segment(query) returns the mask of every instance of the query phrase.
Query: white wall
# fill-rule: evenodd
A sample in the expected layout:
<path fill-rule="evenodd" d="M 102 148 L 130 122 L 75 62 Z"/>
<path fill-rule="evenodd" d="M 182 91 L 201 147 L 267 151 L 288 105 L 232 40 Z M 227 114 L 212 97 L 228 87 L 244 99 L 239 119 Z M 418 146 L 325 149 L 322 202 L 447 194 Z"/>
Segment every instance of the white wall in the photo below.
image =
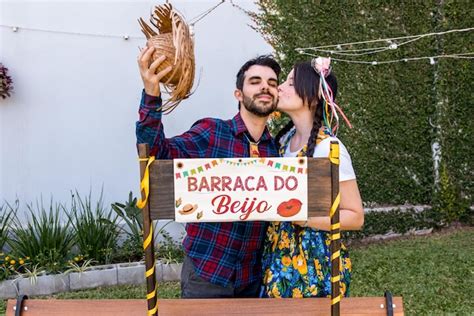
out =
<path fill-rule="evenodd" d="M 23 27 L 78 33 L 142 35 L 136 18 L 143 17 L 147 19 L 152 6 L 163 2 L 85 1 L 0 1 L 0 24 L 19 26 L 18 32 L 13 32 L 10 28 L 0 27 L 0 61 L 8 68 L 14 82 L 14 93 L 11 98 L 0 100 L 0 203 L 5 200 L 11 202 L 17 197 L 24 203 L 34 201 L 42 195 L 47 201 L 51 194 L 56 202 L 69 202 L 71 189 L 86 194 L 91 190 L 97 196 L 103 184 L 106 202 L 125 201 L 130 190 L 138 194 L 139 174 L 135 143 L 135 124 L 142 83 L 135 63 L 139 47 L 144 45 L 144 39 L 125 39 L 110 37 L 98 37 L 27 30 Z M 245 61 L 260 54 L 271 53 L 271 47 L 247 24 L 252 22 L 248 17 L 227 1 L 195 26 L 195 53 L 200 84 L 193 96 L 181 104 L 177 110 L 165 118 L 165 130 L 169 137 L 188 129 L 195 120 L 206 116 L 230 118 L 237 112 L 237 103 L 233 97 L 236 72 Z M 220 1 L 171 1 L 188 19 L 193 18 Z M 233 1 L 246 9 L 257 9 L 252 1 Z"/>

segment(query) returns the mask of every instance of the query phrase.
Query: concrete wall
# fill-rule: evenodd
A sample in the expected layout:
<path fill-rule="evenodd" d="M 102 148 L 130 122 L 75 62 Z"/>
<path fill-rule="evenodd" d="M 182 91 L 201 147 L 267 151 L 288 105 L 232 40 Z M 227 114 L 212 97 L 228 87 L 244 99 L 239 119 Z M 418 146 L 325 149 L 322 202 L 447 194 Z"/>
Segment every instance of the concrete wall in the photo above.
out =
<path fill-rule="evenodd" d="M 0 1 L 0 25 L 19 26 L 17 33 L 6 27 L 0 27 L 0 60 L 9 70 L 14 82 L 14 93 L 11 98 L 0 100 L 0 201 L 12 201 L 18 197 L 22 203 L 34 201 L 41 196 L 47 200 L 52 196 L 57 202 L 69 202 L 71 189 L 86 195 L 91 190 L 97 197 L 103 185 L 106 202 L 125 201 L 130 190 L 138 194 L 139 176 L 134 129 L 141 90 L 141 82 L 136 63 L 139 46 L 144 46 L 143 38 L 131 38 L 127 41 L 119 37 L 81 35 L 76 33 L 141 36 L 137 17 L 147 18 L 152 6 L 164 2 L 98 1 L 91 2 L 77 1 Z M 260 54 L 271 53 L 271 47 L 247 24 L 252 22 L 247 16 L 226 1 L 209 15 L 195 25 L 195 49 L 199 86 L 194 95 L 164 120 L 167 135 L 172 136 L 187 130 L 197 119 L 208 116 L 226 118 L 236 115 L 237 107 L 233 94 L 236 72 L 246 60 Z M 172 1 L 188 21 L 220 1 Z M 257 9 L 252 1 L 233 1 L 246 9 Z M 30 30 L 25 28 L 31 28 L 67 32 L 63 33 Z"/>

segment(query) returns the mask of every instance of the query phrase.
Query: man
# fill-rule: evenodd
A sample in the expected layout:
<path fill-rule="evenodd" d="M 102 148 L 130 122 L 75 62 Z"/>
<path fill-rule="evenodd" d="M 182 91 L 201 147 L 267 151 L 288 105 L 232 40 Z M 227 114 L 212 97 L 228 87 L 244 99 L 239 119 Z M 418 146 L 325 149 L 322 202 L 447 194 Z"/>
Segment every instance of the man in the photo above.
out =
<path fill-rule="evenodd" d="M 267 116 L 275 110 L 278 96 L 278 76 L 281 68 L 276 61 L 266 56 L 260 56 L 245 63 L 237 74 L 236 87 L 234 95 L 239 102 L 239 112 L 232 120 L 224 120 L 208 118 L 197 121 L 187 132 L 172 138 L 165 138 L 161 119 L 162 113 L 155 110 L 162 104 L 159 82 L 171 70 L 170 66 L 155 75 L 156 68 L 166 59 L 163 55 L 150 63 L 154 48 L 146 48 L 142 50 L 138 58 L 139 67 L 144 86 L 136 131 L 137 143 L 148 143 L 150 147 L 150 154 L 160 159 L 185 158 L 229 158 L 257 156 L 264 157 L 278 157 L 278 151 L 266 126 Z M 187 234 L 183 242 L 186 255 L 183 265 L 181 280 L 182 298 L 258 297 L 261 281 L 261 249 L 267 226 L 264 222 L 227 222 L 225 223 L 193 223 L 186 226 Z"/>

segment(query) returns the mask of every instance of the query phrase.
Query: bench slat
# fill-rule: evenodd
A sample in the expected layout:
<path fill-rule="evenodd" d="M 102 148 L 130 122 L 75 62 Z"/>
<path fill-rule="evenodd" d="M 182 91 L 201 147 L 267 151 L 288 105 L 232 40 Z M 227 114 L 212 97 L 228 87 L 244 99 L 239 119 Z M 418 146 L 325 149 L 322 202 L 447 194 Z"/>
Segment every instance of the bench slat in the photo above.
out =
<path fill-rule="evenodd" d="M 315 298 L 311 299 L 179 299 L 158 299 L 159 316 L 171 315 L 175 316 L 210 315 L 270 315 L 274 316 L 301 315 L 330 315 L 330 303 L 329 298 Z M 47 315 L 52 316 L 77 316 L 88 315 L 107 316 L 146 315 L 146 300 L 62 300 L 53 299 L 47 300 L 32 299 L 24 301 L 24 305 L 28 308 L 22 315 L 29 316 Z M 381 308 L 381 304 L 385 305 L 385 297 L 350 297 L 341 299 L 341 315 L 379 316 L 386 316 L 386 308 Z M 392 302 L 396 305 L 393 315 L 400 316 L 404 315 L 402 297 L 394 297 Z M 7 307 L 7 316 L 14 315 L 15 300 L 9 300 Z"/>

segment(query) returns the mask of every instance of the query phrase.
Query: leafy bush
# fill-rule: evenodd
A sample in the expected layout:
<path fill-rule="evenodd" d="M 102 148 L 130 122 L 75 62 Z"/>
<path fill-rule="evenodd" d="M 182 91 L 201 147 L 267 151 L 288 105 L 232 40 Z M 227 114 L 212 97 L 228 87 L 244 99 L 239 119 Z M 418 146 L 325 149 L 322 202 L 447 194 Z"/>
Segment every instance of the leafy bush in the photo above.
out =
<path fill-rule="evenodd" d="M 103 205 L 103 196 L 102 191 L 97 202 L 93 206 L 91 194 L 83 200 L 77 191 L 72 196 L 72 204 L 70 212 L 68 214 L 74 233 L 74 240 L 79 251 L 86 259 L 93 259 L 102 264 L 107 264 L 111 262 L 111 258 L 117 247 L 119 232 L 117 226 L 117 216 L 114 216 L 112 210 L 106 210 Z"/>
<path fill-rule="evenodd" d="M 29 212 L 26 222 L 16 215 L 19 208 L 19 200 L 12 205 L 6 203 L 0 206 L 0 242 L 5 243 L 5 249 L 12 249 L 8 253 L 0 251 L 0 281 L 17 274 L 34 278 L 39 274 L 47 272 L 54 273 L 88 270 L 92 265 L 129 261 L 143 260 L 143 223 L 141 210 L 136 206 L 137 200 L 130 192 L 128 200 L 124 203 L 113 203 L 111 209 L 107 210 L 103 205 L 103 197 L 102 192 L 97 202 L 92 201 L 91 193 L 83 199 L 77 191 L 72 196 L 70 210 L 58 203 L 53 203 L 52 198 L 49 206 L 44 206 L 43 201 L 37 202 L 35 208 L 31 205 L 27 205 Z M 156 252 L 156 257 L 165 262 L 182 262 L 184 255 L 180 242 L 175 242 L 165 229 L 173 221 L 169 221 L 157 229 L 157 222 L 153 223 L 155 237 L 161 236 L 163 240 L 157 243 Z M 126 235 L 126 240 L 118 248 L 118 239 L 121 232 Z M 119 218 L 124 221 L 125 227 L 119 227 Z"/>
<path fill-rule="evenodd" d="M 122 233 L 127 234 L 127 237 L 112 259 L 119 262 L 143 260 L 144 256 L 143 243 L 143 219 L 142 210 L 137 207 L 137 199 L 130 191 L 128 199 L 124 204 L 116 202 L 112 204 L 112 208 L 122 220 L 126 223 L 126 227 L 121 227 Z M 179 254 L 175 256 L 179 251 L 175 249 L 180 247 L 178 243 L 175 243 L 168 233 L 164 229 L 173 221 L 169 221 L 157 230 L 157 222 L 154 222 L 153 229 L 155 238 L 161 235 L 165 242 L 158 243 L 158 247 L 163 246 L 164 251 L 159 252 L 169 260 L 180 263 Z"/>
<path fill-rule="evenodd" d="M 402 210 L 398 209 L 393 209 L 393 210 L 381 212 L 371 211 L 365 213 L 364 225 L 361 231 L 346 231 L 342 234 L 348 239 L 359 239 L 376 235 L 382 235 L 390 233 L 397 233 L 404 234 L 411 230 L 415 229 L 440 228 L 444 226 L 441 214 L 433 209 L 429 209 L 422 211 L 420 211 L 413 209 Z"/>
<path fill-rule="evenodd" d="M 118 202 L 111 204 L 112 208 L 119 217 L 121 219 L 126 223 L 126 227 L 121 228 L 122 232 L 128 236 L 121 246 L 117 256 L 113 259 L 119 259 L 124 257 L 130 261 L 142 260 L 144 255 L 143 246 L 143 220 L 142 211 L 137 206 L 137 198 L 134 198 L 132 192 L 130 192 L 128 201 L 123 204 Z"/>
<path fill-rule="evenodd" d="M 20 257 L 16 257 L 13 255 L 0 252 L 0 282 L 12 276 L 19 274 L 25 273 L 29 266 L 31 266 L 31 262 L 29 257 L 24 258 Z"/>
<path fill-rule="evenodd" d="M 10 207 L 6 204 L 4 204 L 0 206 L 0 252 L 4 250 L 4 246 L 7 240 L 8 240 L 9 228 L 12 218 L 15 213 L 16 208 L 14 209 Z"/>
<path fill-rule="evenodd" d="M 351 131 L 343 124 L 338 135 L 348 148 L 357 174 L 359 187 L 364 200 L 382 205 L 387 204 L 433 204 L 435 177 L 434 179 L 432 143 L 439 143 L 442 155 L 442 160 L 446 162 L 452 181 L 471 205 L 474 197 L 473 164 L 474 147 L 472 143 L 474 128 L 472 118 L 474 63 L 466 59 L 438 59 L 431 65 L 427 59 L 415 62 L 369 65 L 375 59 L 380 62 L 418 56 L 431 56 L 455 53 L 468 52 L 472 46 L 472 36 L 467 33 L 454 33 L 434 37 L 426 37 L 418 41 L 376 54 L 361 55 L 356 57 L 338 55 L 337 48 L 332 53 L 333 61 L 332 65 L 339 84 L 338 103 L 344 110 L 354 127 Z M 283 76 L 288 73 L 295 62 L 311 58 L 299 53 L 296 48 L 311 47 L 368 40 L 467 28 L 472 25 L 472 10 L 466 10 L 466 1 L 408 1 L 400 5 L 400 1 L 345 1 L 343 7 L 340 1 L 311 1 L 257 0 L 259 12 L 250 14 L 255 22 L 254 26 L 272 46 L 283 69 Z M 341 47 L 345 49 L 377 48 L 382 43 L 372 43 L 365 46 L 354 45 Z M 362 60 L 369 64 L 343 63 L 335 58 Z M 329 56 L 330 52 L 316 51 L 305 52 Z M 278 121 L 272 125 L 278 127 Z"/>
<path fill-rule="evenodd" d="M 181 243 L 177 242 L 172 238 L 168 232 L 161 229 L 161 234 L 163 237 L 163 241 L 159 242 L 156 248 L 155 257 L 165 263 L 178 263 L 183 262 L 184 258 L 184 251 Z"/>
<path fill-rule="evenodd" d="M 434 200 L 434 209 L 439 212 L 443 220 L 448 224 L 457 221 L 469 222 L 470 219 L 468 215 L 469 209 L 468 201 L 462 197 L 459 189 L 448 172 L 446 165 L 442 162 L 440 170 L 440 178 L 439 189 L 436 193 Z"/>
<path fill-rule="evenodd" d="M 281 129 L 283 129 L 290 120 L 290 118 L 286 113 L 278 111 L 274 111 L 270 116 L 268 121 L 267 122 L 267 126 L 272 136 L 275 137 Z"/>
<path fill-rule="evenodd" d="M 74 244 L 74 237 L 68 221 L 61 223 L 60 218 L 60 210 L 64 209 L 59 203 L 54 204 L 51 198 L 48 212 L 45 208 L 42 201 L 36 204 L 36 212 L 31 205 L 27 205 L 30 214 L 25 223 L 15 215 L 12 222 L 12 236 L 7 242 L 14 256 L 25 258 L 31 258 L 32 265 L 37 265 L 46 269 L 51 272 L 57 272 L 64 268 Z"/>

